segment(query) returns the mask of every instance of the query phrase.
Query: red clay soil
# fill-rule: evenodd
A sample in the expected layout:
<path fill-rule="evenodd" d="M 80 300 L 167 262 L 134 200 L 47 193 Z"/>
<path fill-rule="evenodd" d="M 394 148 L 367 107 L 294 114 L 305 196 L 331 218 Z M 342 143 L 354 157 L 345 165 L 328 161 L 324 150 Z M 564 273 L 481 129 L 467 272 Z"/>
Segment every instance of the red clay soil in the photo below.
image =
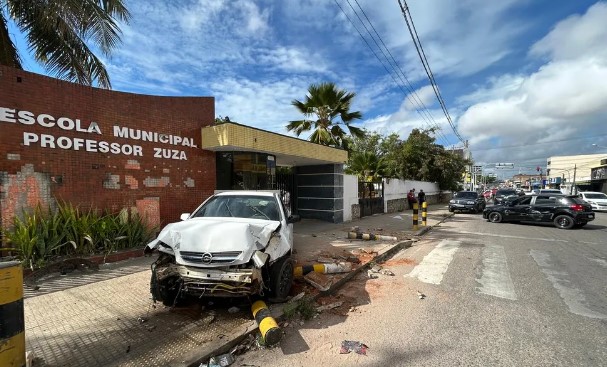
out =
<path fill-rule="evenodd" d="M 409 258 L 406 258 L 402 259 L 397 259 L 389 260 L 381 264 L 385 267 L 388 266 L 410 265 L 416 265 L 419 263 L 414 260 Z"/>

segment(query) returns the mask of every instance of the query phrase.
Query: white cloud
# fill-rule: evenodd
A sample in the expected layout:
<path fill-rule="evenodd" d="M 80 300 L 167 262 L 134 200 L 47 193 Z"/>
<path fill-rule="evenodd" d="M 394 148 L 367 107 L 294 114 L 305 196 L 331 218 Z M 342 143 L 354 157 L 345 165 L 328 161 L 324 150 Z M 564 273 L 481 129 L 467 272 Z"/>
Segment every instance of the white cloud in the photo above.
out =
<path fill-rule="evenodd" d="M 607 17 L 607 4 L 599 3 L 589 8 L 585 14 L 572 16 L 560 22 L 543 38 L 531 47 L 531 56 L 550 56 L 548 62 L 535 71 L 527 75 L 506 75 L 489 81 L 488 86 L 480 87 L 476 92 L 460 98 L 460 103 L 477 99 L 477 103 L 469 107 L 459 120 L 460 132 L 471 138 L 472 147 L 483 148 L 497 144 L 521 146 L 507 150 L 513 158 L 529 158 L 530 149 L 547 157 L 553 155 L 577 154 L 582 151 L 590 149 L 590 143 L 582 142 L 588 147 L 580 147 L 579 142 L 572 144 L 569 140 L 584 136 L 591 137 L 599 132 L 605 132 L 605 118 L 607 114 L 607 63 L 607 30 L 604 26 L 604 21 Z M 485 160 L 498 160 L 503 151 L 482 151 Z M 540 144 L 559 140 L 566 140 L 559 144 Z"/>

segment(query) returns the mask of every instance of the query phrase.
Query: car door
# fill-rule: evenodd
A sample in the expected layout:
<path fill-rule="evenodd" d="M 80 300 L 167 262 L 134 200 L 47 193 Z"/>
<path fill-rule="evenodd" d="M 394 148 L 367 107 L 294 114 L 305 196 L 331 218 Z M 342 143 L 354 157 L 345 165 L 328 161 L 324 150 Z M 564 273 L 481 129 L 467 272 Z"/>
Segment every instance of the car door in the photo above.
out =
<path fill-rule="evenodd" d="M 532 197 L 523 197 L 525 198 L 516 199 L 513 203 L 514 205 L 508 207 L 506 210 L 508 213 L 507 215 L 509 220 L 516 221 L 522 221 L 529 220 L 529 214 L 531 206 Z"/>
<path fill-rule="evenodd" d="M 548 222 L 552 220 L 553 215 L 556 210 L 558 204 L 557 201 L 558 197 L 554 196 L 544 195 L 540 195 L 535 197 L 530 209 L 529 216 L 535 221 Z"/>

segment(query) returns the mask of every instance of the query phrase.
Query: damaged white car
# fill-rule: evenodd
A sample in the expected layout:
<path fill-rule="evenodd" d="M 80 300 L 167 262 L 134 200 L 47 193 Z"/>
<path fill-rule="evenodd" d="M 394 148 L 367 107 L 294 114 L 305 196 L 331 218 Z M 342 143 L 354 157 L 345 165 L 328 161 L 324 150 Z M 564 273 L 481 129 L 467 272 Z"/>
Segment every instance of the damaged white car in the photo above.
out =
<path fill-rule="evenodd" d="M 263 191 L 230 191 L 215 194 L 208 199 L 191 214 L 182 214 L 180 222 L 166 225 L 155 240 L 147 245 L 146 251 L 157 249 L 161 254 L 152 266 L 151 292 L 154 300 L 172 306 L 182 297 L 233 297 L 257 295 L 269 297 L 281 302 L 288 296 L 293 280 L 294 262 L 291 257 L 293 246 L 293 223 L 299 221 L 299 215 L 288 216 L 277 192 Z"/>

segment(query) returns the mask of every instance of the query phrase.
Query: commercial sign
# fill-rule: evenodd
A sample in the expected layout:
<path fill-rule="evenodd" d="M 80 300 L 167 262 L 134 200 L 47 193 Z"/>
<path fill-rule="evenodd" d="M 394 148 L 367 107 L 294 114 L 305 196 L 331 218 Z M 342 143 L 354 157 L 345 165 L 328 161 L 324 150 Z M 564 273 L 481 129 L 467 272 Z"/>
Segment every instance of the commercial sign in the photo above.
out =
<path fill-rule="evenodd" d="M 150 153 L 156 158 L 182 160 L 187 160 L 186 152 L 180 147 L 198 148 L 192 138 L 155 132 L 129 128 L 113 124 L 111 131 L 111 137 L 132 140 L 136 142 L 123 144 L 116 142 L 109 142 L 103 139 L 103 131 L 97 122 L 84 123 L 79 119 L 64 117 L 55 118 L 51 115 L 43 113 L 37 115 L 29 111 L 12 109 L 0 106 L 0 122 L 19 124 L 27 126 L 36 125 L 49 129 L 49 133 L 45 134 L 23 131 L 22 142 L 23 146 L 39 146 L 43 148 L 58 149 L 116 154 L 131 156 L 143 156 Z M 152 148 L 152 152 L 146 152 L 141 145 L 136 144 L 137 141 L 158 143 L 169 147 L 160 146 Z M 89 135 L 92 138 L 85 138 L 62 136 L 60 131 L 73 131 Z"/>

